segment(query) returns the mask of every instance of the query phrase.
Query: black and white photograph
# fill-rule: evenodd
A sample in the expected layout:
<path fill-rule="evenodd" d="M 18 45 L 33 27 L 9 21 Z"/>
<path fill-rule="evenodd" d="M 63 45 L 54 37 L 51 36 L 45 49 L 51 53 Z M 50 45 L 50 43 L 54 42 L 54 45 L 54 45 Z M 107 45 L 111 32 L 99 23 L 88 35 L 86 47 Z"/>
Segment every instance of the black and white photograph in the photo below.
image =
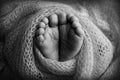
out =
<path fill-rule="evenodd" d="M 120 0 L 0 0 L 0 80 L 120 80 Z"/>

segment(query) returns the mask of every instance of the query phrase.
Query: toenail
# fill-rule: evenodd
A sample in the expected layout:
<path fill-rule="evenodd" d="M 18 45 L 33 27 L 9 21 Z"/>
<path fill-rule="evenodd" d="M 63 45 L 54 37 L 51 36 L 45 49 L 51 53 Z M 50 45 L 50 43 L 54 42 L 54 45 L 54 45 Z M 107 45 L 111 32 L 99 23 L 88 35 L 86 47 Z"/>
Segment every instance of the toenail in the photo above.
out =
<path fill-rule="evenodd" d="M 42 34 L 46 31 L 42 28 L 40 28 L 39 31 L 40 34 Z"/>
<path fill-rule="evenodd" d="M 54 14 L 50 16 L 50 26 L 53 27 L 57 25 L 58 23 L 58 16 L 55 14 Z"/>
<path fill-rule="evenodd" d="M 44 17 L 42 21 L 46 24 L 48 24 L 49 23 L 48 18 L 45 17 L 45 19 Z"/>
<path fill-rule="evenodd" d="M 45 23 L 43 22 L 41 22 L 39 23 L 40 27 L 44 28 L 45 27 Z"/>

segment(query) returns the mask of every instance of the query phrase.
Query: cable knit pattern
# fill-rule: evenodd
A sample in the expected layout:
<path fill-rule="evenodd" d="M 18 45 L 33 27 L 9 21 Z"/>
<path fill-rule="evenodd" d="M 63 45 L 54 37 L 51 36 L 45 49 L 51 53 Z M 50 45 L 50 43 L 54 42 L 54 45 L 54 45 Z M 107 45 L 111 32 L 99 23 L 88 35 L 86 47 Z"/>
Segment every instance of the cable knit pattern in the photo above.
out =
<path fill-rule="evenodd" d="M 49 5 L 46 3 L 39 2 L 35 2 L 29 3 L 30 2 L 18 3 L 15 2 L 11 4 L 17 5 L 16 6 L 16 8 L 8 14 L 0 19 L 2 28 L 3 31 L 6 36 L 5 39 L 5 44 L 3 52 L 6 60 L 10 66 L 10 68 L 21 76 L 26 79 L 37 80 L 94 80 L 98 78 L 103 74 L 108 67 L 111 62 L 111 60 L 113 56 L 114 48 L 111 42 L 110 41 L 98 27 L 91 21 L 87 12 L 83 11 L 82 10 L 78 12 L 68 5 L 55 3 L 49 3 Z M 50 15 L 54 13 L 62 13 L 60 12 L 71 13 L 72 13 L 79 18 L 79 21 L 82 26 L 82 31 L 83 29 L 84 34 L 82 34 L 84 37 L 82 48 L 81 47 L 79 54 L 78 52 L 78 56 L 72 59 L 65 61 L 62 62 L 49 59 L 47 59 L 43 57 L 39 50 L 35 49 L 34 51 L 34 38 L 36 29 L 36 25 L 45 17 Z"/>

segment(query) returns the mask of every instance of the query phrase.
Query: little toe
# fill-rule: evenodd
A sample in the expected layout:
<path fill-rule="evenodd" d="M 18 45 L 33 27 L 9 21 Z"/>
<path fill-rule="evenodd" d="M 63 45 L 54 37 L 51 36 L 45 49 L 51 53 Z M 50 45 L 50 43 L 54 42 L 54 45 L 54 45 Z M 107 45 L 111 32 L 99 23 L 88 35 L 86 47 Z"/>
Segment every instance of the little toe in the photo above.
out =
<path fill-rule="evenodd" d="M 50 25 L 50 27 L 54 27 L 58 25 L 58 15 L 56 14 L 52 14 L 54 15 L 50 15 L 49 19 Z"/>
<path fill-rule="evenodd" d="M 35 42 L 39 49 L 40 49 L 40 48 L 42 45 L 44 40 L 44 36 L 42 35 L 40 35 L 36 37 Z"/>
<path fill-rule="evenodd" d="M 59 24 L 63 25 L 64 24 L 67 22 L 66 15 L 66 13 L 62 13 L 58 14 L 58 16 Z"/>

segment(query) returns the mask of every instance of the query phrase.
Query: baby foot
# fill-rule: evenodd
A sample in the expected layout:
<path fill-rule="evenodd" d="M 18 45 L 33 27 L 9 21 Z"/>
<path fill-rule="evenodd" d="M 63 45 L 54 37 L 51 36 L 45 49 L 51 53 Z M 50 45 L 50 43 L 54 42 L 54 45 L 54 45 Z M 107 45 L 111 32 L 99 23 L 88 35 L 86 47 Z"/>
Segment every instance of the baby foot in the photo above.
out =
<path fill-rule="evenodd" d="M 58 16 L 56 14 L 52 14 L 54 15 L 50 15 L 49 17 L 42 18 L 44 19 L 39 23 L 39 26 L 36 32 L 36 37 L 37 35 L 36 39 L 36 43 L 39 49 L 43 55 L 44 56 L 47 58 L 53 59 L 54 60 L 58 60 L 58 45 L 59 47 L 58 43 L 59 44 L 58 40 L 59 42 L 59 38 L 58 25 L 57 27 L 58 21 Z"/>
<path fill-rule="evenodd" d="M 59 32 L 60 36 L 59 39 L 60 39 L 59 43 L 60 41 L 59 47 L 60 45 L 60 51 L 59 49 L 60 53 L 60 60 L 62 61 L 67 60 L 73 58 L 76 54 L 77 56 L 78 51 L 79 52 L 83 42 L 83 31 L 81 30 L 81 26 L 79 22 L 78 18 L 71 14 L 67 14 L 66 17 L 65 14 L 62 14 L 61 13 L 59 18 L 65 18 L 63 19 L 59 19 L 59 21 L 61 24 L 59 28 Z M 61 17 L 61 15 L 62 15 L 65 17 Z M 65 21 L 62 21 L 63 20 Z"/>

